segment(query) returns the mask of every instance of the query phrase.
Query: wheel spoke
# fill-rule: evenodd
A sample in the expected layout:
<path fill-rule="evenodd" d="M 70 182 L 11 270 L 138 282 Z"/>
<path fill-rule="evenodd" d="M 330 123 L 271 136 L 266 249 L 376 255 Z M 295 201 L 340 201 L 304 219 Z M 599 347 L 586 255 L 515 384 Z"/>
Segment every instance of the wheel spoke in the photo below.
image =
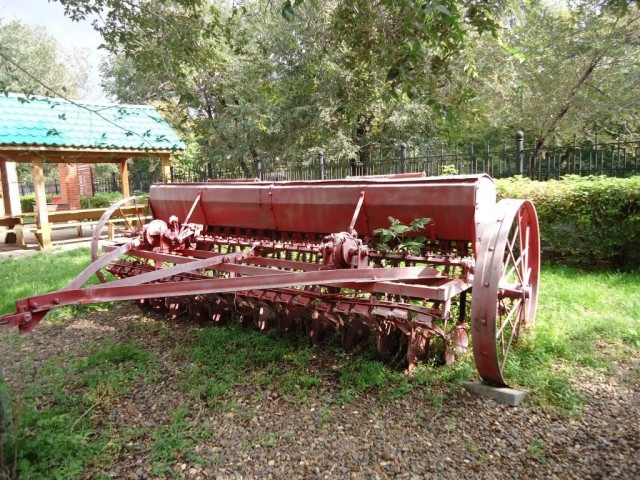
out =
<path fill-rule="evenodd" d="M 515 312 L 519 312 L 518 320 L 513 327 L 510 332 L 509 341 L 505 349 L 504 340 L 504 335 L 501 335 L 501 340 L 502 352 L 498 352 L 498 355 L 502 354 L 502 358 L 500 364 L 500 371 L 503 372 L 513 340 L 517 337 L 519 329 L 521 312 L 521 307 L 523 303 L 520 298 L 510 313 Z M 502 332 L 504 332 L 504 325 L 501 329 Z"/>
<path fill-rule="evenodd" d="M 518 298 L 517 302 L 515 303 L 511 309 L 508 314 L 504 319 L 499 329 L 496 333 L 496 338 L 500 338 L 501 337 L 506 326 L 511 323 L 511 316 L 512 318 L 514 312 L 519 308 L 523 301 L 523 298 Z M 502 302 L 503 304 L 504 306 L 504 302 Z"/>
<path fill-rule="evenodd" d="M 509 278 L 515 270 L 521 285 L 523 284 L 523 280 L 520 272 L 517 268 L 522 258 L 522 251 L 520 252 L 521 256 L 516 260 L 514 253 L 514 247 L 520 235 L 520 230 L 519 225 L 515 229 L 514 234 L 511 241 L 507 241 L 507 253 L 504 264 L 505 268 L 504 269 L 506 272 L 506 266 L 511 258 L 513 265 L 505 275 L 505 278 Z"/>

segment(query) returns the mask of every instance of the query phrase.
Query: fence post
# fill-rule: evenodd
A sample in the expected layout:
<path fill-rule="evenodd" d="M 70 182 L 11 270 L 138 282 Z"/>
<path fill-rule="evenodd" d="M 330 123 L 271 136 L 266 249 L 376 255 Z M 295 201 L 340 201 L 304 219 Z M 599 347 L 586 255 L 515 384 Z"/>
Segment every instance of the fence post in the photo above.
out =
<path fill-rule="evenodd" d="M 257 156 L 254 160 L 255 164 L 256 164 L 257 174 L 257 178 L 260 180 L 262 180 L 262 163 L 260 158 L 258 157 Z"/>
<path fill-rule="evenodd" d="M 521 175 L 523 174 L 524 162 L 524 133 L 521 131 L 517 131 L 515 135 L 515 150 L 516 170 L 516 174 Z"/>
<path fill-rule="evenodd" d="M 324 153 L 325 152 L 321 151 L 318 153 L 319 171 L 319 179 L 324 181 L 325 177 L 325 172 L 324 157 Z"/>
<path fill-rule="evenodd" d="M 407 167 L 406 163 L 407 157 L 407 144 L 403 142 L 400 145 L 400 173 L 407 173 Z"/>

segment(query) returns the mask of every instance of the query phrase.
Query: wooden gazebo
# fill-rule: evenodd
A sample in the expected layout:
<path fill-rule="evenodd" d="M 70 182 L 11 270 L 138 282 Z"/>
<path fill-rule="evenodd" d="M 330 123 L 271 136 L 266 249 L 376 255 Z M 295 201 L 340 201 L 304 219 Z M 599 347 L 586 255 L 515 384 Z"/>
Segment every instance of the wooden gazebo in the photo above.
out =
<path fill-rule="evenodd" d="M 126 197 L 130 195 L 127 159 L 142 157 L 155 157 L 160 159 L 163 179 L 167 182 L 170 177 L 170 167 L 171 155 L 185 150 L 185 145 L 154 107 L 141 105 L 94 104 L 75 102 L 60 99 L 11 94 L 0 97 L 0 175 L 2 182 L 2 205 L 5 217 L 20 214 L 20 205 L 14 167 L 11 162 L 31 163 L 33 167 L 34 187 L 36 205 L 35 211 L 43 249 L 51 247 L 51 239 L 43 170 L 43 163 L 73 164 L 114 163 L 119 165 L 122 194 Z"/>

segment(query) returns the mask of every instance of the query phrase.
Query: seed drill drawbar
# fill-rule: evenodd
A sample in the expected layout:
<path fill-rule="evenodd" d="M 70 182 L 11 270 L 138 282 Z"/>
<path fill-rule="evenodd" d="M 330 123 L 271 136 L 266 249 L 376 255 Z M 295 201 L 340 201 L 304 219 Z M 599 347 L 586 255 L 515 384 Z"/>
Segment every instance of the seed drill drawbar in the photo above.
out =
<path fill-rule="evenodd" d="M 266 182 L 243 180 L 182 184 L 159 184 L 151 187 L 149 202 L 150 221 L 116 243 L 101 242 L 99 234 L 111 215 L 132 199 L 125 199 L 109 208 L 97 226 L 92 241 L 92 262 L 75 280 L 59 291 L 18 300 L 15 313 L 0 316 L 0 326 L 17 327 L 23 332 L 31 331 L 50 309 L 64 305 L 129 300 L 177 315 L 182 312 L 220 324 L 234 318 L 263 330 L 275 326 L 283 333 L 301 325 L 315 345 L 329 330 L 340 331 L 347 352 L 367 337 L 373 338 L 383 359 L 405 353 L 410 372 L 431 350 L 442 352 L 447 363 L 471 344 L 478 372 L 485 381 L 498 386 L 507 386 L 503 373 L 509 352 L 523 327 L 533 324 L 536 312 L 540 261 L 539 228 L 535 209 L 531 201 L 510 199 L 497 202 L 495 184 L 488 175 L 434 177 L 412 174 L 347 178 L 343 180 Z M 103 281 L 98 285 L 84 285 L 94 273 Z M 419 219 L 420 228 L 407 228 Z"/>

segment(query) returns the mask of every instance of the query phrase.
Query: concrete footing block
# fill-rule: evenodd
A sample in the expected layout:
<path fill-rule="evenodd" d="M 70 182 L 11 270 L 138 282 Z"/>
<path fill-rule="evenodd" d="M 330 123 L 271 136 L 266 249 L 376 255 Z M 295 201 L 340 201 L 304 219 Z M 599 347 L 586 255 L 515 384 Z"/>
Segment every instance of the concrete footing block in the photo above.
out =
<path fill-rule="evenodd" d="M 464 387 L 469 391 L 479 396 L 492 399 L 500 403 L 512 406 L 518 406 L 526 395 L 526 392 L 504 387 L 496 387 L 481 383 L 468 381 L 463 383 Z"/>

